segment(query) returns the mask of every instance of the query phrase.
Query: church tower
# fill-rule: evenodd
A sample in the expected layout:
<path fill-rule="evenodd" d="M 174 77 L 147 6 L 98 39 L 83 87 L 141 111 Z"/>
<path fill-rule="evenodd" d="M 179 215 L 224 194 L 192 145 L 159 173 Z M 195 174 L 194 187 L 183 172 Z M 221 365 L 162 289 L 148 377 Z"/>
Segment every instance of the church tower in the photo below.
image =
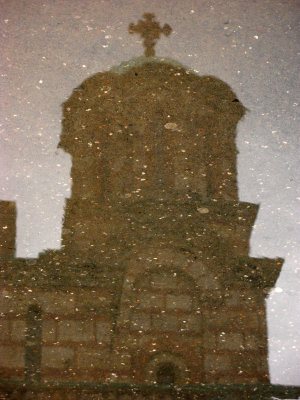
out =
<path fill-rule="evenodd" d="M 145 56 L 124 65 L 118 70 L 97 74 L 82 83 L 64 105 L 63 129 L 59 146 L 72 155 L 72 196 L 67 202 L 64 224 L 63 246 L 66 253 L 73 253 L 94 263 L 105 262 L 118 278 L 118 292 L 115 298 L 115 314 L 112 325 L 111 349 L 128 363 L 130 359 L 130 370 L 122 372 L 122 380 L 138 382 L 156 382 L 181 384 L 263 382 L 268 382 L 266 317 L 264 303 L 266 294 L 274 284 L 281 267 L 282 260 L 255 259 L 248 256 L 251 230 L 258 211 L 258 205 L 240 202 L 238 198 L 235 137 L 237 124 L 246 111 L 228 85 L 213 76 L 199 76 L 170 60 L 154 57 L 154 45 L 161 32 L 169 35 L 171 28 L 166 24 L 162 29 L 151 14 L 145 14 L 145 19 L 130 25 L 130 33 L 139 32 L 144 40 Z"/>

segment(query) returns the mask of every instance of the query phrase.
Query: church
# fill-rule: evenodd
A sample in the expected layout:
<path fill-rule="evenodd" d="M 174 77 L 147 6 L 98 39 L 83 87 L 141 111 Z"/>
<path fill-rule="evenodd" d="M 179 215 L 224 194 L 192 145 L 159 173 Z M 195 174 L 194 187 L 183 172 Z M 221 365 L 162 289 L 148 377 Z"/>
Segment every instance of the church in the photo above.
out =
<path fill-rule="evenodd" d="M 167 399 L 176 398 L 174 388 L 191 388 L 186 398 L 226 398 L 225 394 L 210 388 L 227 387 L 229 397 L 235 389 L 241 398 L 271 398 L 256 396 L 261 388 L 269 387 L 267 334 L 265 300 L 279 275 L 284 260 L 249 257 L 249 240 L 259 205 L 238 201 L 236 129 L 246 110 L 228 84 L 212 76 L 199 76 L 173 60 L 156 57 L 154 47 L 161 34 L 170 35 L 171 29 L 167 24 L 162 29 L 152 14 L 145 14 L 144 19 L 129 27 L 130 33 L 140 33 L 144 39 L 145 55 L 123 63 L 117 68 L 91 76 L 75 89 L 63 106 L 62 132 L 58 146 L 72 156 L 72 195 L 66 202 L 63 224 L 61 250 L 45 250 L 37 259 L 15 258 L 15 231 L 16 211 L 14 202 L 1 202 L 1 353 L 0 366 L 1 390 L 22 395 L 22 387 L 31 388 L 37 398 L 74 399 L 85 398 L 123 398 L 120 389 L 129 398 L 164 398 L 154 390 L 162 390 Z M 103 397 L 83 396 L 84 390 L 103 394 Z M 213 391 L 207 397 L 205 390 Z"/>

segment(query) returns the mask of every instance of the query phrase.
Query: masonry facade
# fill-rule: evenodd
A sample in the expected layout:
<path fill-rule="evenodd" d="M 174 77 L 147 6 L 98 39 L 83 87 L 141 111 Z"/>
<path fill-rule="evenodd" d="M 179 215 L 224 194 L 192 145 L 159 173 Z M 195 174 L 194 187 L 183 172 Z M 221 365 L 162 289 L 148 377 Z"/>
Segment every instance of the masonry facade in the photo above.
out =
<path fill-rule="evenodd" d="M 265 298 L 275 283 L 282 266 L 283 259 L 252 258 L 248 256 L 250 235 L 259 206 L 238 200 L 235 138 L 237 124 L 246 111 L 226 83 L 210 76 L 200 77 L 178 65 L 155 57 L 139 58 L 124 69 L 95 74 L 77 87 L 63 106 L 63 127 L 59 146 L 72 155 L 72 196 L 66 203 L 61 249 L 44 251 L 36 260 L 15 258 L 14 240 L 16 211 L 13 202 L 1 202 L 2 227 L 1 264 L 2 283 L 1 302 L 0 369 L 4 379 L 15 379 L 30 382 L 107 382 L 187 384 L 245 384 L 269 382 Z"/>

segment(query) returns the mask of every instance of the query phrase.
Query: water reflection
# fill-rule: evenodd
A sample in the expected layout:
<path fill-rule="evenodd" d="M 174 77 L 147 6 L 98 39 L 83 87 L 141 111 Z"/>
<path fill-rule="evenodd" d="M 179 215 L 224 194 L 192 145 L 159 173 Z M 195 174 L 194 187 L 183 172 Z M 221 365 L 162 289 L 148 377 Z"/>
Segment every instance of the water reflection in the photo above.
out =
<path fill-rule="evenodd" d="M 72 156 L 72 195 L 66 204 L 61 250 L 44 252 L 36 260 L 14 259 L 14 232 L 15 210 L 12 202 L 1 203 L 7 211 L 7 222 L 2 231 L 7 235 L 2 247 L 2 256 L 5 262 L 3 298 L 4 332 L 2 369 L 5 379 L 24 379 L 29 383 L 49 382 L 112 383 L 197 385 L 206 384 L 268 384 L 267 342 L 265 298 L 277 279 L 283 259 L 249 258 L 249 239 L 258 209 L 258 205 L 238 201 L 236 174 L 236 126 L 245 113 L 245 108 L 227 84 L 212 76 L 198 76 L 173 61 L 150 56 L 154 52 L 152 41 L 146 48 L 146 56 L 125 63 L 118 69 L 94 75 L 77 87 L 63 106 L 63 128 L 59 146 Z M 232 386 L 231 394 L 237 389 Z"/>

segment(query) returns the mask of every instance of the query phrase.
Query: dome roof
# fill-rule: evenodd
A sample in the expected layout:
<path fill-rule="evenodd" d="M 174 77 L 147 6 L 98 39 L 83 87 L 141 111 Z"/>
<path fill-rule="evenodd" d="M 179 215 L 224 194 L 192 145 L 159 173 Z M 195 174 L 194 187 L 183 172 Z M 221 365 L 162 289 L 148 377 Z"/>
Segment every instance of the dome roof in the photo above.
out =
<path fill-rule="evenodd" d="M 124 196 L 136 191 L 151 190 L 160 186 L 166 192 L 174 190 L 186 190 L 190 192 L 200 192 L 204 195 L 208 190 L 210 196 L 220 192 L 236 197 L 236 150 L 235 143 L 236 125 L 244 114 L 245 109 L 229 86 L 221 80 L 212 76 L 199 76 L 173 61 L 154 57 L 138 57 L 107 72 L 99 73 L 90 77 L 74 90 L 71 96 L 63 105 L 63 129 L 59 146 L 68 152 L 73 156 L 73 189 L 80 188 L 79 180 L 86 179 L 86 174 L 98 176 L 99 185 L 104 189 L 104 181 L 107 190 Z M 124 187 L 125 180 L 128 187 Z"/>

